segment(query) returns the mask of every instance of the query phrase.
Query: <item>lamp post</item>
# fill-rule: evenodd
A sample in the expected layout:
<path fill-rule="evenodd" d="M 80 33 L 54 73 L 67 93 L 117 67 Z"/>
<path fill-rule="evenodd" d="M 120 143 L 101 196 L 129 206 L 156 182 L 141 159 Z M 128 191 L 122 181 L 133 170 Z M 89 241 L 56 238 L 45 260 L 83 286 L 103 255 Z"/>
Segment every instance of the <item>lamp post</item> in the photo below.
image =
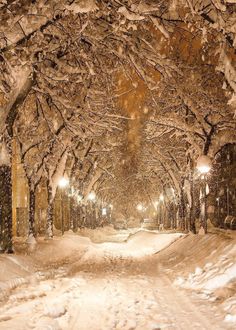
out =
<path fill-rule="evenodd" d="M 203 183 L 202 185 L 202 189 L 200 191 L 201 211 L 201 216 L 200 220 L 201 228 L 205 229 L 204 230 L 204 233 L 207 233 L 207 203 L 206 199 L 207 195 L 207 187 L 208 189 L 207 180 L 207 175 L 209 172 L 211 168 L 212 162 L 211 164 L 211 160 L 207 155 L 203 155 L 198 158 L 197 163 L 197 168 L 200 174 L 201 174 L 201 178 Z"/>
<path fill-rule="evenodd" d="M 217 220 L 220 225 L 220 197 L 218 197 L 216 198 L 217 206 Z"/>
<path fill-rule="evenodd" d="M 109 204 L 109 222 L 112 223 L 112 217 L 113 205 L 111 204 Z"/>
<path fill-rule="evenodd" d="M 107 217 L 107 213 L 108 209 L 106 207 L 102 207 L 101 213 L 102 219 L 101 224 L 102 228 L 105 222 L 106 225 L 107 219 L 106 221 Z"/>
<path fill-rule="evenodd" d="M 159 226 L 158 219 L 159 221 L 158 216 L 158 212 L 159 200 L 157 200 L 154 202 L 155 214 L 155 219 L 157 228 L 159 228 Z"/>
<path fill-rule="evenodd" d="M 69 229 L 75 231 L 76 225 L 75 217 L 76 199 L 75 201 L 76 191 L 75 189 L 72 185 L 69 190 L 68 196 L 69 200 L 68 199 L 69 207 Z"/>

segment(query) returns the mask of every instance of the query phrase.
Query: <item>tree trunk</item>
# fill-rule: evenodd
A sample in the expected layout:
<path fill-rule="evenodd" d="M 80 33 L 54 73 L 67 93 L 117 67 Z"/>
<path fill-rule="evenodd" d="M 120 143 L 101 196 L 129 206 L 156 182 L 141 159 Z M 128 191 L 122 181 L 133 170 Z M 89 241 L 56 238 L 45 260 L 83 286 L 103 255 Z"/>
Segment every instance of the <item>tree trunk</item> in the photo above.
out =
<path fill-rule="evenodd" d="M 200 226 L 204 228 L 205 233 L 207 233 L 207 204 L 206 187 L 206 180 L 205 175 L 201 183 L 202 187 L 201 188 L 202 195 L 200 201 Z"/>
<path fill-rule="evenodd" d="M 51 239 L 53 238 L 53 202 L 52 189 L 48 181 L 47 184 L 48 194 L 47 199 L 48 203 L 47 210 L 47 216 L 46 233 L 46 238 Z"/>
<path fill-rule="evenodd" d="M 35 223 L 35 190 L 31 190 L 30 188 L 29 197 L 29 225 L 28 236 L 31 237 L 33 236 L 34 237 L 36 236 Z"/>
<path fill-rule="evenodd" d="M 182 230 L 185 230 L 185 212 L 186 214 L 185 206 L 184 193 L 183 189 L 183 185 L 181 184 L 180 196 L 179 207 L 180 226 L 181 231 Z"/>
<path fill-rule="evenodd" d="M 190 214 L 189 225 L 190 223 L 190 228 L 189 228 L 192 233 L 196 234 L 196 230 L 195 217 L 195 209 L 194 188 L 193 177 L 193 173 L 191 173 L 190 182 L 190 193 L 191 199 Z"/>
<path fill-rule="evenodd" d="M 64 235 L 65 229 L 65 212 L 64 208 L 65 206 L 64 199 L 65 195 L 64 197 L 64 192 L 61 188 L 60 190 L 60 209 L 61 225 L 61 234 Z"/>
<path fill-rule="evenodd" d="M 7 164 L 0 165 L 0 219 L 1 229 L 3 229 L 0 234 L 0 250 L 3 250 L 4 252 L 13 253 L 12 232 L 12 190 L 11 167 L 11 162 L 9 165 Z M 0 125 L 0 135 L 3 135 L 6 126 L 8 135 L 8 151 L 11 156 L 11 140 L 13 136 L 13 128 L 14 122 L 18 113 L 19 106 L 21 105 L 29 93 L 33 84 L 34 74 L 32 79 L 30 72 L 27 76 L 21 77 L 22 83 L 21 88 L 16 95 L 14 90 L 9 102 L 6 106 L 1 116 Z"/>
<path fill-rule="evenodd" d="M 80 210 L 79 213 L 79 220 L 78 225 L 80 229 L 84 227 L 86 222 L 86 207 L 83 203 L 83 205 L 80 204 L 79 209 Z"/>
<path fill-rule="evenodd" d="M 78 217 L 79 209 L 77 199 L 76 201 L 75 197 L 71 197 L 70 200 L 70 229 L 74 231 L 75 233 L 78 229 Z"/>
<path fill-rule="evenodd" d="M 0 239 L 0 251 L 9 253 L 13 253 L 12 232 L 12 191 L 11 170 L 11 166 L 7 165 L 1 165 L 0 168 L 0 222 L 1 226 Z"/>

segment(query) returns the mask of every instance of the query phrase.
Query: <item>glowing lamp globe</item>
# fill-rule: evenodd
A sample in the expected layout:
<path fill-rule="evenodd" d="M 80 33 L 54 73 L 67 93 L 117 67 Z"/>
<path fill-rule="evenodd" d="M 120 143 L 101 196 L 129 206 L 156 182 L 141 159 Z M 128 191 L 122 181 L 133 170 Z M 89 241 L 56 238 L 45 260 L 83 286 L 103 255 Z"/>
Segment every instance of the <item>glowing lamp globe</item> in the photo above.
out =
<path fill-rule="evenodd" d="M 199 157 L 197 161 L 197 166 L 196 166 L 198 170 L 201 174 L 205 174 L 209 172 L 211 168 L 212 164 L 211 160 L 208 156 L 204 155 L 203 155 Z"/>
<path fill-rule="evenodd" d="M 137 210 L 140 211 L 144 210 L 143 209 L 143 206 L 140 204 L 137 205 Z"/>
<path fill-rule="evenodd" d="M 154 202 L 154 206 L 156 210 L 157 209 L 159 202 L 158 200 Z"/>
<path fill-rule="evenodd" d="M 93 191 L 89 193 L 88 198 L 90 201 L 95 201 L 96 197 L 95 191 L 94 193 Z"/>
<path fill-rule="evenodd" d="M 68 186 L 69 184 L 69 180 L 65 177 L 63 177 L 59 180 L 58 184 L 60 188 L 64 188 Z"/>

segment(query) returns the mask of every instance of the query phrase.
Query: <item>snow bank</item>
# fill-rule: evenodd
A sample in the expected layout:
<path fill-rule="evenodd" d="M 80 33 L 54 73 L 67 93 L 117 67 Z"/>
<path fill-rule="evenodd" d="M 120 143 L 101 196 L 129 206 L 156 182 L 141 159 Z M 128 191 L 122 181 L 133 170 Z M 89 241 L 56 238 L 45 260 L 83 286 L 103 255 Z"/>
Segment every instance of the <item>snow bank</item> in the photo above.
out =
<path fill-rule="evenodd" d="M 0 300 L 9 295 L 10 291 L 22 285 L 36 281 L 39 279 L 45 278 L 53 276 L 53 269 L 58 272 L 58 270 L 63 263 L 69 262 L 73 262 L 78 259 L 84 254 L 91 242 L 89 238 L 78 236 L 74 234 L 67 233 L 64 237 L 56 238 L 46 241 L 43 239 L 39 239 L 33 250 L 26 244 L 18 240 L 17 248 L 20 250 L 14 255 L 0 255 Z M 44 269 L 44 272 L 40 272 L 39 269 Z"/>
<path fill-rule="evenodd" d="M 75 250 L 77 257 L 77 264 L 85 265 L 86 264 L 97 264 L 105 262 L 110 257 L 114 258 L 127 257 L 132 257 L 137 258 L 154 254 L 167 247 L 184 234 L 160 234 L 143 230 L 135 231 L 137 232 L 131 235 L 129 231 L 125 233 L 125 238 L 129 237 L 126 241 L 118 242 L 111 242 L 95 243 L 90 240 L 90 238 L 72 234 L 66 234 L 63 240 L 59 239 L 56 246 L 59 246 L 59 251 L 70 251 Z M 120 235 L 120 231 L 116 231 L 112 228 L 107 227 L 103 229 L 90 230 L 88 229 L 82 230 L 83 235 L 87 234 L 93 237 L 97 234 L 100 242 L 102 237 L 108 239 L 112 236 L 113 241 L 113 235 Z M 57 248 L 54 252 L 51 250 L 54 260 L 57 253 L 58 254 Z M 62 258 L 61 254 L 59 252 L 60 258 Z M 66 258 L 65 252 L 63 254 Z"/>
<path fill-rule="evenodd" d="M 195 272 L 189 274 L 189 276 L 185 279 L 181 278 L 177 278 L 175 283 L 183 287 L 188 288 L 200 290 L 199 289 L 205 290 L 209 292 L 212 292 L 227 285 L 234 280 L 236 280 L 236 247 L 233 245 L 226 247 L 225 251 L 228 254 L 219 255 L 216 261 L 212 263 L 207 262 L 203 267 L 196 267 Z"/>
<path fill-rule="evenodd" d="M 236 296 L 228 298 L 224 303 L 223 306 L 224 311 L 227 313 L 225 317 L 224 321 L 230 323 L 236 323 Z"/>
<path fill-rule="evenodd" d="M 185 288 L 189 290 L 195 290 L 201 299 L 208 300 L 212 302 L 218 301 L 223 304 L 223 308 L 227 313 L 225 318 L 225 322 L 235 322 L 236 308 L 236 256 L 235 233 L 231 233 L 231 237 L 216 235 L 207 235 L 204 237 L 200 238 L 196 236 L 194 241 L 190 236 L 181 247 L 181 250 L 177 252 L 182 254 L 182 259 L 179 265 L 182 266 L 182 271 L 178 272 L 181 275 L 174 279 L 174 284 L 179 287 Z M 195 268 L 186 275 L 186 269 L 194 267 Z M 176 272 L 178 269 L 178 263 L 174 267 Z M 182 250 L 186 248 L 187 253 Z"/>
<path fill-rule="evenodd" d="M 3 281 L 7 281 L 17 277 L 18 278 L 29 275 L 30 273 L 33 269 L 32 263 L 29 262 L 24 256 L 10 255 L 0 255 L 0 283 Z"/>
<path fill-rule="evenodd" d="M 11 255 L 0 255 L 0 301 L 6 297 L 10 291 L 21 285 L 29 282 L 29 279 L 35 270 L 32 262 L 27 258 L 23 256 Z"/>
<path fill-rule="evenodd" d="M 92 229 L 88 228 L 83 228 L 78 231 L 78 235 L 84 236 L 89 238 L 92 241 L 96 243 L 97 242 L 102 242 L 109 239 L 110 236 L 113 236 L 118 234 L 117 232 L 112 225 L 108 225 L 101 228 Z"/>
<path fill-rule="evenodd" d="M 152 232 L 143 230 L 139 230 L 139 231 L 130 236 L 127 240 L 127 242 L 119 243 L 101 243 L 100 248 L 106 253 L 112 255 L 116 257 L 120 256 L 125 257 L 141 257 L 154 254 L 165 248 L 171 244 L 177 239 L 184 235 L 182 234 L 159 234 Z"/>
<path fill-rule="evenodd" d="M 184 235 L 179 233 L 169 234 L 157 234 L 156 232 L 146 231 L 142 230 L 130 236 L 130 237 L 127 242 L 128 253 L 130 253 L 134 256 L 140 256 L 152 254 L 157 253 L 165 248 Z"/>
<path fill-rule="evenodd" d="M 214 290 L 218 288 L 222 287 L 226 285 L 232 280 L 236 280 L 236 263 L 232 265 L 232 266 L 225 269 L 223 269 L 223 273 L 221 274 L 216 275 L 213 277 L 207 280 L 203 287 L 208 290 Z"/>
<path fill-rule="evenodd" d="M 141 227 L 135 228 L 131 228 L 119 230 L 114 229 L 113 225 L 109 225 L 107 226 L 106 226 L 94 229 L 84 228 L 80 229 L 77 233 L 82 236 L 88 237 L 91 241 L 95 243 L 110 242 L 123 242 L 127 240 L 129 236 L 139 231 Z"/>
<path fill-rule="evenodd" d="M 45 264 L 52 262 L 54 263 L 58 263 L 62 262 L 66 259 L 73 257 L 80 256 L 83 254 L 86 249 L 91 243 L 90 239 L 86 237 L 82 237 L 69 232 L 65 233 L 63 237 L 56 237 L 52 240 L 40 240 L 34 252 L 34 259 L 38 262 Z"/>

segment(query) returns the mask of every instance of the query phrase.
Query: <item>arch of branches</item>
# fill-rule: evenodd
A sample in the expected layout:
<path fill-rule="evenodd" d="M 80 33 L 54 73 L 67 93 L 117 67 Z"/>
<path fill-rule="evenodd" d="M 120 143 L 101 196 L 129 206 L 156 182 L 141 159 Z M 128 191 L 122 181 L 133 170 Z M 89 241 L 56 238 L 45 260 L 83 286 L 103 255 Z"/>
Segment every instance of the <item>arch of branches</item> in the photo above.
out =
<path fill-rule="evenodd" d="M 11 221 L 11 159 L 13 142 L 17 144 L 29 189 L 30 202 L 29 213 L 29 235 L 35 235 L 34 220 L 35 191 L 42 181 L 46 182 L 48 200 L 47 229 L 52 233 L 52 205 L 57 189 L 57 179 L 66 172 L 85 201 L 89 193 L 94 189 L 101 200 L 114 204 L 118 214 L 122 213 L 129 217 L 138 202 L 154 203 L 155 197 L 170 189 L 174 190 L 174 194 L 181 219 L 186 218 L 186 204 L 190 205 L 190 228 L 194 231 L 195 216 L 192 208 L 194 195 L 193 181 L 196 174 L 196 160 L 201 154 L 208 155 L 214 161 L 215 155 L 227 144 L 234 144 L 236 140 L 235 125 L 236 87 L 235 51 L 236 29 L 236 1 L 188 0 L 110 0 L 60 0 L 40 0 L 30 1 L 10 0 L 0 2 L 0 141 L 1 145 L 0 162 L 0 222 L 4 223 L 6 242 L 3 249 L 11 251 L 12 246 Z M 168 203 L 174 202 L 172 197 L 168 197 Z M 185 227 L 183 219 L 180 226 Z"/>

